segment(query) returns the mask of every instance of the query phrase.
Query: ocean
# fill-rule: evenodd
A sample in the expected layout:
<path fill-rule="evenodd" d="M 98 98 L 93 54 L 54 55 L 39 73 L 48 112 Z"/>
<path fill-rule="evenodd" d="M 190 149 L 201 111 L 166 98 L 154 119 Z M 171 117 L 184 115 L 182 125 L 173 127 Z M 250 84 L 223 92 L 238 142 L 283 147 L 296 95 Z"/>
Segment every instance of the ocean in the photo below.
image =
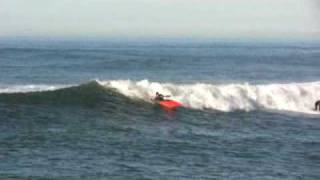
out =
<path fill-rule="evenodd" d="M 320 113 L 314 111 L 314 104 L 320 97 L 320 43 L 305 42 L 221 41 L 122 41 L 30 40 L 6 40 L 0 42 L 0 179 L 235 179 L 249 180 L 254 179 L 269 180 L 286 179 L 320 180 Z M 173 110 L 165 110 L 151 100 L 157 91 L 171 98 L 182 103 L 183 107 Z"/>

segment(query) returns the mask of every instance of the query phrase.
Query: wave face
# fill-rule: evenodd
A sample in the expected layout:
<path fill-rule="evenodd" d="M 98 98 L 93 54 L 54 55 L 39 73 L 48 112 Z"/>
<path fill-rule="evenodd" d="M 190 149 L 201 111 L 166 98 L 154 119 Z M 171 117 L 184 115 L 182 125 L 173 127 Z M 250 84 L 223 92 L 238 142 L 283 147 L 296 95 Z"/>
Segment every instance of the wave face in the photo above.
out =
<path fill-rule="evenodd" d="M 102 86 L 115 89 L 122 94 L 131 98 L 142 99 L 149 101 L 157 91 L 167 95 L 171 95 L 172 99 L 182 102 L 186 108 L 205 109 L 212 109 L 226 112 L 239 110 L 248 111 L 260 109 L 266 109 L 284 111 L 290 111 L 308 113 L 314 113 L 314 102 L 320 98 L 320 82 L 302 83 L 280 84 L 257 85 L 243 84 L 230 84 L 224 85 L 202 84 L 174 84 L 166 83 L 150 82 L 147 80 L 138 81 L 122 80 L 117 80 L 113 81 L 98 81 Z"/>

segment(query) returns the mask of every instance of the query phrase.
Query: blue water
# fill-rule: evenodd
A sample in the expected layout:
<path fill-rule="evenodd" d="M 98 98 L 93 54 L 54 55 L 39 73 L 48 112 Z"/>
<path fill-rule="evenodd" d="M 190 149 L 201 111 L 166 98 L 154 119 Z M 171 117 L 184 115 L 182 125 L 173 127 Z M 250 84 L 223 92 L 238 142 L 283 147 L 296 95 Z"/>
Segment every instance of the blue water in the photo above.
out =
<path fill-rule="evenodd" d="M 308 179 L 320 180 L 320 115 L 312 111 L 315 99 L 320 98 L 320 43 L 295 42 L 225 42 L 221 41 L 205 42 L 170 42 L 154 41 L 150 42 L 84 41 L 1 41 L 0 46 L 0 179 L 44 178 L 131 179 Z M 149 101 L 155 91 L 168 93 L 181 102 L 186 106 L 173 111 L 165 110 Z"/>

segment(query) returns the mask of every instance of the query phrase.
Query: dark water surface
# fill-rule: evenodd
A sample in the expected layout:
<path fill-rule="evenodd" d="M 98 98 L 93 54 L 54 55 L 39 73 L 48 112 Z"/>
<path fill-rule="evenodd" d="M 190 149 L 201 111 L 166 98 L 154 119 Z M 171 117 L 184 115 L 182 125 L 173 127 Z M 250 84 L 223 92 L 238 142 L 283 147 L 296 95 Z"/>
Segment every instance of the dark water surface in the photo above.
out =
<path fill-rule="evenodd" d="M 7 42 L 0 45 L 0 179 L 52 178 L 117 179 L 279 179 L 320 179 L 320 119 L 318 114 L 295 111 L 295 107 L 301 107 L 299 100 L 303 101 L 307 95 L 285 94 L 296 90 L 276 83 L 294 83 L 312 97 L 317 97 L 317 93 L 307 89 L 315 89 L 319 84 L 309 84 L 320 80 L 320 46 L 316 44 L 238 43 L 131 43 L 89 42 L 56 43 L 50 42 Z M 191 103 L 190 107 L 185 107 L 172 111 L 165 110 L 156 105 L 118 91 L 98 83 L 94 79 L 106 81 L 113 80 L 121 84 L 120 79 L 129 79 L 132 83 L 145 79 L 151 82 L 171 83 L 171 93 L 179 98 L 178 85 L 185 84 L 207 83 L 212 85 L 237 83 L 272 84 L 286 93 L 280 94 L 276 91 L 266 97 L 273 99 L 269 107 L 259 101 L 252 102 L 253 109 L 230 108 L 226 111 L 213 108 L 194 98 L 207 93 L 215 95 L 215 91 L 208 89 L 190 92 L 190 99 L 180 99 Z M 248 94 L 242 89 L 234 94 L 234 99 L 226 98 L 234 104 L 244 101 L 246 96 L 236 96 L 240 93 Z M 292 111 L 281 110 L 281 108 L 267 109 L 277 103 L 292 107 Z M 133 89 L 125 89 L 129 95 L 134 95 Z M 199 104 L 201 108 L 191 108 L 192 103 Z M 152 87 L 161 90 L 164 85 Z M 291 96 L 284 100 L 280 98 L 285 95 Z"/>

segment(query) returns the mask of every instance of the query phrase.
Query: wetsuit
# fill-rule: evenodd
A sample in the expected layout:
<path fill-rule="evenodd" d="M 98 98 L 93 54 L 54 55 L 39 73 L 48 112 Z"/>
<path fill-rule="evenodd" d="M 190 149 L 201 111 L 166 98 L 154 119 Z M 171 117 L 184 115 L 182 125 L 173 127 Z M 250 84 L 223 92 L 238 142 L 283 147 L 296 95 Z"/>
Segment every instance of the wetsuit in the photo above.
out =
<path fill-rule="evenodd" d="M 320 111 L 320 100 L 319 100 L 317 101 L 316 101 L 315 105 L 315 109 L 316 111 Z"/>
<path fill-rule="evenodd" d="M 163 101 L 164 100 L 164 96 L 161 94 L 160 94 L 156 96 L 155 99 L 157 101 Z"/>

